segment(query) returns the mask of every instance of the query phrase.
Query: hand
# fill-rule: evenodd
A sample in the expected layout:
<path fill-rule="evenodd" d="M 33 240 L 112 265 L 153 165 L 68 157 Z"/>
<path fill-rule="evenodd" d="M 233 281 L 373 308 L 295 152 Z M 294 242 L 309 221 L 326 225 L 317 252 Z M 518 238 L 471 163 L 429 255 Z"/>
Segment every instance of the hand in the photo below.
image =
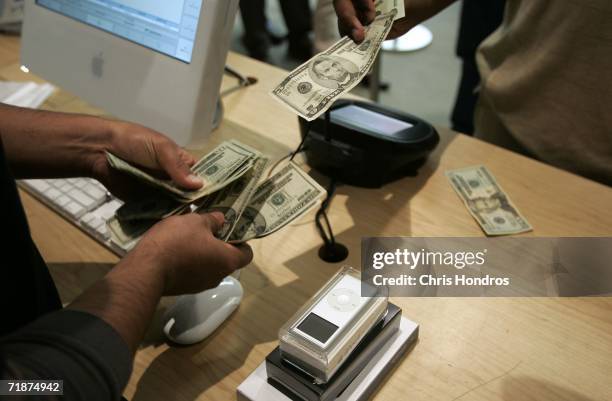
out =
<path fill-rule="evenodd" d="M 136 266 L 149 264 L 163 273 L 164 295 L 174 295 L 199 292 L 217 286 L 223 278 L 249 263 L 253 257 L 251 248 L 247 244 L 235 245 L 226 243 L 214 237 L 213 233 L 217 232 L 222 226 L 224 222 L 224 215 L 218 212 L 209 214 L 199 214 L 195 213 L 179 216 L 175 216 L 164 220 L 152 227 L 128 256 Z"/>
<path fill-rule="evenodd" d="M 340 33 L 342 36 L 347 35 L 351 37 L 355 42 L 360 43 L 365 39 L 365 31 L 364 26 L 367 25 L 373 21 L 375 17 L 375 9 L 374 0 L 334 0 L 334 5 L 338 18 L 338 24 Z"/>
<path fill-rule="evenodd" d="M 340 34 L 350 36 L 355 42 L 360 43 L 365 39 L 365 31 L 364 26 L 370 24 L 374 19 L 376 14 L 374 0 L 334 0 L 334 4 L 338 18 L 338 22 Z M 415 26 L 423 19 L 420 15 L 420 7 L 414 1 L 410 4 L 406 1 L 405 7 L 407 13 L 407 17 L 396 20 L 385 40 L 394 39 L 403 35 Z M 442 2 L 442 4 L 453 2 L 455 0 L 447 0 Z M 439 2 L 432 2 L 436 4 Z"/>
<path fill-rule="evenodd" d="M 173 141 L 161 134 L 145 127 L 135 124 L 117 121 L 110 122 L 111 129 L 110 142 L 106 149 L 117 156 L 131 163 L 145 168 L 158 175 L 171 178 L 174 182 L 186 189 L 199 189 L 202 185 L 202 180 L 192 174 L 190 169 L 196 162 L 192 155 L 176 145 Z M 97 152 L 92 163 L 93 176 L 100 181 L 114 194 L 123 199 L 130 199 L 138 196 L 142 197 L 143 186 L 133 178 L 110 167 L 103 152 Z"/>

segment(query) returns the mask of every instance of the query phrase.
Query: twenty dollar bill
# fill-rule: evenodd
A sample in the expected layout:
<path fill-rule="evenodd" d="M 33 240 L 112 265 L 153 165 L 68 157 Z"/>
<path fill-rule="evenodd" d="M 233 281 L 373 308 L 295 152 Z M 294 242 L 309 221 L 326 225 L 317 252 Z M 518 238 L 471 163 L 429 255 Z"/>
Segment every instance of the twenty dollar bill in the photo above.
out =
<path fill-rule="evenodd" d="M 513 204 L 498 184 L 492 174 L 482 165 L 462 169 L 447 171 L 446 174 L 453 188 L 463 201 L 465 205 L 487 235 L 493 236 L 515 234 L 532 231 L 532 227 Z"/>

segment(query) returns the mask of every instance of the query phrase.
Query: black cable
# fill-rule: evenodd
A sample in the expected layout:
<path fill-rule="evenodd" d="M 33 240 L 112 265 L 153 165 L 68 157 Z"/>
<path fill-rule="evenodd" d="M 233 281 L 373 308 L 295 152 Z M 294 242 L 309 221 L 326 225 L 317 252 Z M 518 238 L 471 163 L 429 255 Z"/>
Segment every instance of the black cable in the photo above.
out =
<path fill-rule="evenodd" d="M 335 193 L 337 184 L 337 180 L 335 178 L 331 178 L 330 182 L 327 189 L 327 195 L 316 214 L 315 219 L 315 223 L 320 234 L 326 246 L 335 245 L 335 239 L 326 211 L 330 204 L 331 200 Z M 322 219 L 324 221 L 327 229 L 327 233 L 321 222 Z"/>
<path fill-rule="evenodd" d="M 281 158 L 273 164 L 268 172 L 267 178 L 268 177 L 269 178 L 279 165 L 285 160 L 289 158 L 307 150 L 307 147 L 302 147 L 304 148 L 289 153 Z"/>
<path fill-rule="evenodd" d="M 302 151 L 302 148 L 310 132 L 312 124 L 312 122 L 307 122 L 306 131 L 304 134 L 300 143 L 296 149 L 291 155 L 289 161 L 292 161 L 296 155 Z"/>

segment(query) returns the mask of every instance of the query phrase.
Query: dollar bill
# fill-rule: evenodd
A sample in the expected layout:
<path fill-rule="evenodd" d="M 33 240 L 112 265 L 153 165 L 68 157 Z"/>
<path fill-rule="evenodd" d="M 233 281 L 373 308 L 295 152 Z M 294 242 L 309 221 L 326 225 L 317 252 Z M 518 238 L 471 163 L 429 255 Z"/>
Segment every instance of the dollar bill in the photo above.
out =
<path fill-rule="evenodd" d="M 404 0 L 376 0 L 375 4 L 376 14 L 377 15 L 385 14 L 390 12 L 395 9 L 397 13 L 393 19 L 396 20 L 405 17 L 405 9 Z"/>
<path fill-rule="evenodd" d="M 515 234 L 532 231 L 532 227 L 509 199 L 490 172 L 482 165 L 462 169 L 447 171 L 446 174 L 453 188 L 463 201 L 465 205 L 487 235 L 493 236 Z"/>
<path fill-rule="evenodd" d="M 133 201 L 126 202 L 115 212 L 115 216 L 122 222 L 144 220 L 160 220 L 180 213 L 185 210 L 188 205 L 181 203 L 161 192 L 157 190 L 157 193 L 148 194 L 146 198 Z"/>
<path fill-rule="evenodd" d="M 391 28 L 397 10 L 393 8 L 390 12 L 377 16 L 373 22 L 366 27 L 365 39 L 361 44 L 357 44 L 348 37 L 344 37 L 325 51 L 315 56 L 291 72 L 271 93 L 273 97 L 302 117 L 310 121 L 315 119 L 325 112 L 337 98 L 351 90 L 369 73 L 383 42 Z"/>
<path fill-rule="evenodd" d="M 148 229 L 152 227 L 157 221 L 153 220 L 145 220 L 121 222 L 114 216 L 107 221 L 107 225 L 111 237 L 111 241 L 118 245 L 123 249 L 128 250 L 135 246 L 136 244 Z"/>
<path fill-rule="evenodd" d="M 313 179 L 296 165 L 291 162 L 274 175 L 259 185 L 245 209 L 229 239 L 230 242 L 243 242 L 251 239 L 264 237 L 282 228 L 313 208 L 327 192 Z"/>
<path fill-rule="evenodd" d="M 205 213 L 217 211 L 222 212 L 225 217 L 225 222 L 223 227 L 216 235 L 218 239 L 227 240 L 232 233 L 255 191 L 268 163 L 269 159 L 265 157 L 259 157 L 255 163 L 252 169 L 236 181 L 213 194 L 206 197 L 203 200 L 197 207 L 196 211 L 199 213 Z"/>
<path fill-rule="evenodd" d="M 180 188 L 170 180 L 159 179 L 119 158 L 111 153 L 107 153 L 107 160 L 113 168 L 127 173 L 159 189 L 166 191 L 177 200 L 184 202 L 193 201 L 216 191 L 238 178 L 252 167 L 255 160 L 260 156 L 259 152 L 235 140 L 231 140 L 223 143 L 206 155 L 195 164 L 192 169 L 193 174 L 201 178 L 203 182 L 203 186 L 199 190 L 189 191 Z"/>

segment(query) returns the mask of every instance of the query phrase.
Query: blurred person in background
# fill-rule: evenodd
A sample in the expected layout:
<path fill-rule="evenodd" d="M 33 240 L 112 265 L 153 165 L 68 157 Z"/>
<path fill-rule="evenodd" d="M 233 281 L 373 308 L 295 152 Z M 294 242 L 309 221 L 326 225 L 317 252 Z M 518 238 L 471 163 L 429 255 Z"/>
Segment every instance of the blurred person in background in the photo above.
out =
<path fill-rule="evenodd" d="M 265 0 L 240 0 L 240 9 L 245 32 L 242 40 L 250 56 L 262 61 L 267 61 L 270 44 L 275 45 L 282 43 L 285 38 L 270 32 L 265 11 Z M 288 56 L 298 61 L 305 61 L 313 55 L 312 44 L 309 34 L 312 29 L 312 14 L 308 0 L 279 0 L 280 6 L 288 31 L 287 37 L 288 45 Z"/>
<path fill-rule="evenodd" d="M 476 52 L 479 45 L 493 32 L 499 27 L 502 21 L 505 5 L 505 0 L 463 0 L 456 50 L 456 54 L 462 61 L 462 74 L 459 85 L 457 96 L 451 117 L 452 129 L 472 136 L 474 132 L 474 112 L 478 98 L 478 88 L 480 81 L 480 76 L 476 62 Z"/>
<path fill-rule="evenodd" d="M 479 96 L 474 117 L 475 136 L 484 140 L 612 186 L 612 114 L 609 109 L 612 102 L 612 5 L 611 0 L 591 0 L 587 2 L 534 0 L 507 0 L 502 25 L 477 48 L 476 61 L 481 78 Z M 375 18 L 374 0 L 334 0 L 341 32 L 349 35 L 359 43 L 364 40 L 364 27 Z M 406 17 L 395 21 L 388 39 L 401 36 L 415 26 L 452 4 L 456 0 L 405 0 Z"/>
<path fill-rule="evenodd" d="M 338 31 L 337 17 L 334 9 L 333 0 L 318 0 L 314 12 L 314 49 L 315 53 L 319 53 L 325 50 L 340 39 Z"/>

